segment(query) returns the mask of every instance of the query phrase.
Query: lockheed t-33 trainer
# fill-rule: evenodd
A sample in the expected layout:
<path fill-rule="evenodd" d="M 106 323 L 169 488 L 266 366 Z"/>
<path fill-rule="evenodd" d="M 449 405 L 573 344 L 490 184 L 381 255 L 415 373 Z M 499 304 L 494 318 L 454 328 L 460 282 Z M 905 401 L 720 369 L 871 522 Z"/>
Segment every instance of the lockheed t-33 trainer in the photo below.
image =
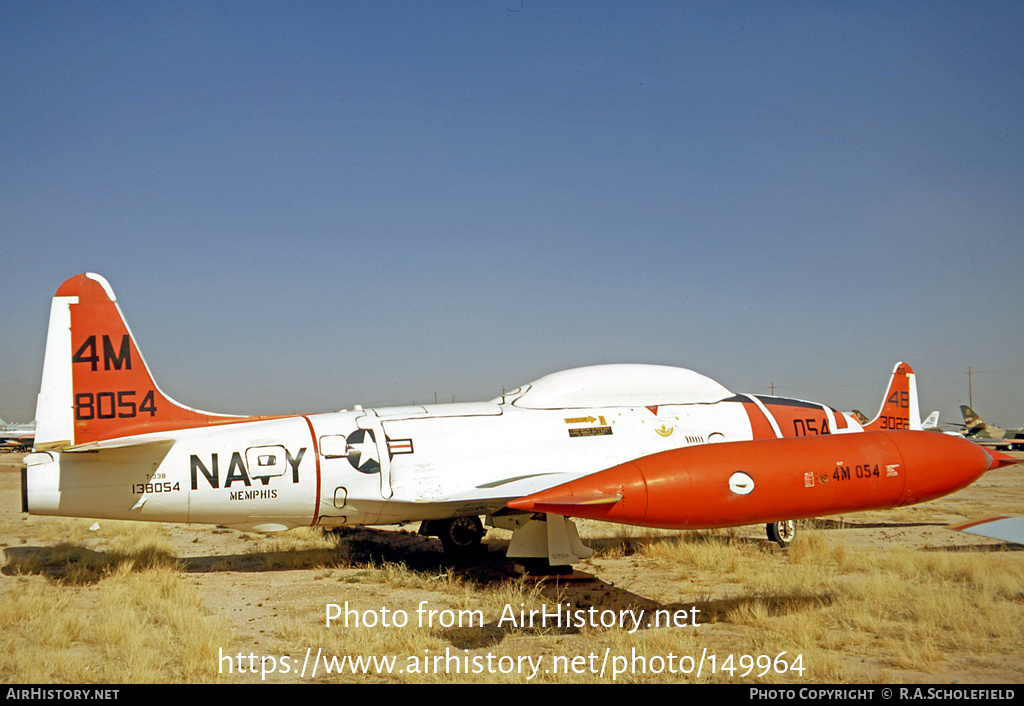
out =
<path fill-rule="evenodd" d="M 487 402 L 396 407 L 270 417 L 222 415 L 191 409 L 167 397 L 154 382 L 107 280 L 96 274 L 79 274 L 64 282 L 53 297 L 38 405 L 34 452 L 26 457 L 22 480 L 23 509 L 32 514 L 223 525 L 260 532 L 307 526 L 387 525 L 417 522 L 453 553 L 471 553 L 483 539 L 483 522 L 514 531 L 507 556 L 544 558 L 558 566 L 589 556 L 570 517 L 588 517 L 643 526 L 701 528 L 765 523 L 771 538 L 783 544 L 791 538 L 794 519 L 920 502 L 964 487 L 987 470 L 1015 460 L 962 439 L 921 431 L 914 371 L 902 362 L 895 367 L 879 416 L 867 424 L 826 405 L 778 397 L 734 393 L 709 378 L 687 369 L 647 365 L 603 365 L 556 372 Z"/>

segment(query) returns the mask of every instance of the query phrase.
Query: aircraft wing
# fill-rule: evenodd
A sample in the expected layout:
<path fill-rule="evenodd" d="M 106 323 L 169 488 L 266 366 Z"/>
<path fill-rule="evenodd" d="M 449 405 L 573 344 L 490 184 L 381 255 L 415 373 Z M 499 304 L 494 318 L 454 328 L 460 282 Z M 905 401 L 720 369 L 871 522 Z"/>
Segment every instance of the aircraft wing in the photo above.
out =
<path fill-rule="evenodd" d="M 955 525 L 948 525 L 949 529 L 1024 545 L 1024 517 L 994 517 Z"/>
<path fill-rule="evenodd" d="M 498 509 L 504 507 L 506 503 L 577 478 L 580 474 L 571 474 L 555 472 L 542 472 L 504 479 L 497 482 L 484 484 L 459 492 L 439 495 L 424 501 L 434 504 L 468 505 L 484 505 Z"/>
<path fill-rule="evenodd" d="M 1024 447 L 1024 440 L 1008 438 L 998 439 L 985 438 L 971 435 L 967 435 L 965 438 L 984 447 L 1005 450 L 1015 450 L 1020 447 Z"/>

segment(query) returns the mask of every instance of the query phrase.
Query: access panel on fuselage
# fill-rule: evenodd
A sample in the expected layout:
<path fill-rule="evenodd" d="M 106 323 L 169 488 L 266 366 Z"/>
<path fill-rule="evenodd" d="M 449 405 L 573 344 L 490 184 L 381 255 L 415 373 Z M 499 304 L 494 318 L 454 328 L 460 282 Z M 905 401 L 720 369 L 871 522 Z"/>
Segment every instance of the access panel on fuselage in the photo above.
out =
<path fill-rule="evenodd" d="M 321 478 L 317 523 L 326 526 L 336 526 L 348 524 L 373 524 L 377 522 L 383 508 L 390 496 L 391 461 L 383 430 L 378 419 L 371 409 L 311 416 L 310 420 L 317 440 Z"/>

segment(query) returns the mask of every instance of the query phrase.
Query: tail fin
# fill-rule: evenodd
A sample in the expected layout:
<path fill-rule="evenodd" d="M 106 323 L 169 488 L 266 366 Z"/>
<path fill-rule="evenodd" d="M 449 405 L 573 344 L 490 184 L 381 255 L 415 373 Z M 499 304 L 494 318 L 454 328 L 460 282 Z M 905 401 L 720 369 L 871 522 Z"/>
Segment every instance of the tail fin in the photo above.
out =
<path fill-rule="evenodd" d="M 990 430 L 991 426 L 970 407 L 966 405 L 961 405 L 960 408 L 963 415 L 965 426 L 968 434 L 976 433 Z"/>
<path fill-rule="evenodd" d="M 155 383 L 126 324 L 109 283 L 101 276 L 90 273 L 73 276 L 60 286 L 52 301 L 40 393 L 37 401 L 35 450 L 59 449 L 118 437 L 251 419 L 203 412 L 183 406 L 165 395 Z"/>
<path fill-rule="evenodd" d="M 909 364 L 900 361 L 894 368 L 885 397 L 878 415 L 874 419 L 863 426 L 864 430 L 922 429 L 919 407 L 915 373 Z"/>

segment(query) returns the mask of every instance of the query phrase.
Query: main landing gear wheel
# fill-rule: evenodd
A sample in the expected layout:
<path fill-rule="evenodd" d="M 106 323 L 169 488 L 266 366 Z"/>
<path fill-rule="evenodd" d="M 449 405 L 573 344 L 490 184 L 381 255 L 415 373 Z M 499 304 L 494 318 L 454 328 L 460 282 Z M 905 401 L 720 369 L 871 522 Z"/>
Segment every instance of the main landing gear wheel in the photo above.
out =
<path fill-rule="evenodd" d="M 480 550 L 481 544 L 485 531 L 479 517 L 472 516 L 454 518 L 437 524 L 438 535 L 447 555 L 454 557 L 465 557 L 475 554 Z"/>
<path fill-rule="evenodd" d="M 796 532 L 796 522 L 791 520 L 789 521 L 781 521 L 768 523 L 766 527 L 768 539 L 779 544 L 779 546 L 785 548 L 792 542 Z"/>

